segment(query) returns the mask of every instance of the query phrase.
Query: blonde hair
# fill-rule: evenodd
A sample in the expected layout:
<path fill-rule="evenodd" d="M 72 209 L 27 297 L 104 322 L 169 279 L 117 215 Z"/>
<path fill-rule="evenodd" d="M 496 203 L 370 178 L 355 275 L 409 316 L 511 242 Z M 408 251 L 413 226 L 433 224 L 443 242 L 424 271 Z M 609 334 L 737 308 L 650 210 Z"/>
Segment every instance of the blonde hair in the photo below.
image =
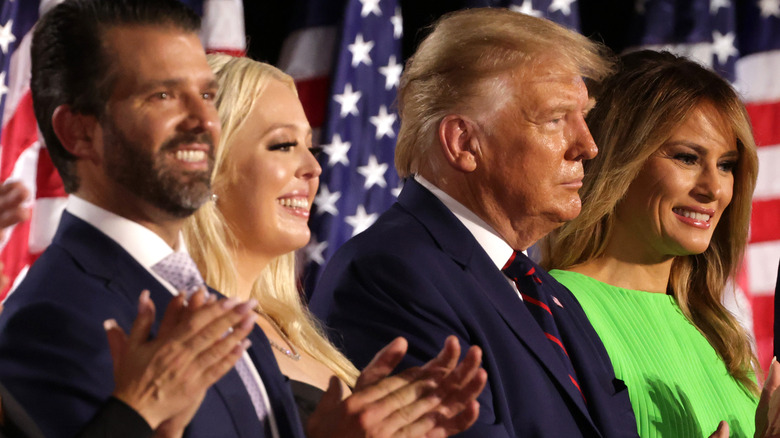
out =
<path fill-rule="evenodd" d="M 683 314 L 699 329 L 723 360 L 730 374 L 754 394 L 759 390 L 751 375 L 757 368 L 757 358 L 752 350 L 749 336 L 722 303 L 724 290 L 740 265 L 747 242 L 752 193 L 754 189 L 758 170 L 757 153 L 748 114 L 738 96 L 728 83 L 716 74 L 689 60 L 664 52 L 640 51 L 623 56 L 620 72 L 605 80 L 603 93 L 595 108 L 588 115 L 587 122 L 600 151 L 596 158 L 585 163 L 585 176 L 581 192 L 582 210 L 579 216 L 548 236 L 542 244 L 542 265 L 549 269 L 565 269 L 603 256 L 614 226 L 616 208 L 648 159 L 694 111 L 709 104 L 730 127 L 736 140 L 739 157 L 734 173 L 733 196 L 713 234 L 709 247 L 701 254 L 675 257 L 667 289 L 676 299 Z"/>
<path fill-rule="evenodd" d="M 445 116 L 473 105 L 476 99 L 492 93 L 491 87 L 503 87 L 501 81 L 492 81 L 521 67 L 529 69 L 551 63 L 565 71 L 597 81 L 609 73 L 611 66 L 605 47 L 550 21 L 498 8 L 481 8 L 453 12 L 442 17 L 433 27 L 432 31 L 424 40 L 406 66 L 400 81 L 398 103 L 401 122 L 395 154 L 395 166 L 400 177 L 405 178 L 419 170 L 421 160 L 425 158 L 435 141 L 438 125 Z"/>
<path fill-rule="evenodd" d="M 251 288 L 250 295 L 258 301 L 260 309 L 276 323 L 295 346 L 326 366 L 338 377 L 350 386 L 354 386 L 359 371 L 327 340 L 319 323 L 303 304 L 295 268 L 295 252 L 290 252 L 274 258 L 261 272 Z M 260 97 L 267 84 L 273 80 L 280 81 L 297 94 L 292 78 L 273 66 L 248 59 L 216 54 L 208 56 L 208 61 L 217 78 L 219 85 L 216 102 L 222 127 L 222 137 L 216 154 L 213 184 L 215 193 L 223 193 L 225 187 L 237 177 L 235 163 L 231 161 L 231 145 L 236 134 L 247 121 L 253 104 L 274 104 L 262 101 Z M 231 256 L 231 248 L 239 245 L 215 202 L 209 202 L 200 208 L 185 224 L 184 233 L 189 250 L 207 283 L 227 296 L 237 296 L 237 271 Z"/>

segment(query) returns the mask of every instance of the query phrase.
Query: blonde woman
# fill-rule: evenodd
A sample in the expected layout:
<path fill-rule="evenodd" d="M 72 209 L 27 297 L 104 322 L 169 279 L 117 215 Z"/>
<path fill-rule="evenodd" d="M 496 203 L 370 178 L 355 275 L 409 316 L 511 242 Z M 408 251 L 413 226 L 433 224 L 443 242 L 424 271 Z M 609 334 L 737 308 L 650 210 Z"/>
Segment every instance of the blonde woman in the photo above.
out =
<path fill-rule="evenodd" d="M 748 335 L 722 304 L 722 295 L 739 264 L 746 245 L 752 193 L 757 175 L 757 154 L 748 116 L 742 103 L 728 83 L 714 73 L 689 60 L 666 53 L 644 51 L 623 56 L 621 70 L 606 81 L 596 106 L 587 117 L 588 125 L 600 151 L 598 156 L 585 164 L 581 214 L 558 230 L 547 242 L 542 264 L 577 297 L 608 351 L 618 378 L 626 381 L 641 437 L 701 437 L 717 427 L 725 419 L 733 437 L 753 437 L 758 391 L 754 373 L 756 361 Z M 721 424 L 718 432 L 728 436 L 727 427 Z"/>
<path fill-rule="evenodd" d="M 313 415 L 308 430 L 310 436 L 325 429 L 325 436 L 371 436 L 370 430 L 403 430 L 406 436 L 440 436 L 461 431 L 476 419 L 477 409 L 475 399 L 485 382 L 484 370 L 478 370 L 479 350 L 474 348 L 455 371 L 443 374 L 432 370 L 438 367 L 452 369 L 459 355 L 456 342 L 449 342 L 438 359 L 425 369 L 397 377 L 382 379 L 400 360 L 406 349 L 405 341 L 396 340 L 379 354 L 381 365 L 362 375 L 325 337 L 318 324 L 302 303 L 296 276 L 294 252 L 309 241 L 310 233 L 307 223 L 311 204 L 318 188 L 320 169 L 312 147 L 311 130 L 290 77 L 274 67 L 245 58 L 211 54 L 209 62 L 220 83 L 216 101 L 222 125 L 222 135 L 215 162 L 213 189 L 216 199 L 199 210 L 185 228 L 187 244 L 207 283 L 224 294 L 244 300 L 252 297 L 257 300 L 257 322 L 271 342 L 280 369 L 289 378 L 304 425 L 319 403 L 319 416 Z M 328 400 L 337 402 L 354 387 L 355 393 L 343 403 L 322 407 Z M 374 413 L 357 422 L 358 412 L 375 408 Z M 331 425 L 339 412 L 350 419 Z M 447 390 L 459 396 L 442 401 Z M 402 400 L 404 405 L 395 410 L 387 407 Z M 386 396 L 384 407 L 374 402 Z"/>

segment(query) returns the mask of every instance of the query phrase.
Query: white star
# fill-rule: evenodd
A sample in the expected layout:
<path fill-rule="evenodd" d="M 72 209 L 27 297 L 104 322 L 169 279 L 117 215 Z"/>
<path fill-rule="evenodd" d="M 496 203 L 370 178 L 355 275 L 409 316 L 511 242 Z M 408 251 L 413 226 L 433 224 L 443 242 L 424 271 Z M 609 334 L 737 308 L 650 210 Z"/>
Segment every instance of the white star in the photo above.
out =
<path fill-rule="evenodd" d="M 548 8 L 549 12 L 561 11 L 565 15 L 571 15 L 571 4 L 576 0 L 553 0 Z"/>
<path fill-rule="evenodd" d="M 305 248 L 306 257 L 309 261 L 314 262 L 320 265 L 324 264 L 324 252 L 328 245 L 328 241 L 318 242 L 313 235 L 309 243 Z"/>
<path fill-rule="evenodd" d="M 349 160 L 347 154 L 351 147 L 351 142 L 342 142 L 341 138 L 339 134 L 334 134 L 331 143 L 322 146 L 323 150 L 328 156 L 328 165 L 331 167 L 338 163 L 345 165 L 349 165 Z"/>
<path fill-rule="evenodd" d="M 731 56 L 736 56 L 738 52 L 734 44 L 735 34 L 731 32 L 724 35 L 719 33 L 718 31 L 714 31 L 712 36 L 713 36 L 712 50 L 717 57 L 718 63 L 722 65 L 726 63 Z"/>
<path fill-rule="evenodd" d="M 377 16 L 381 16 L 381 10 L 379 6 L 379 0 L 359 0 L 362 5 L 361 13 L 361 17 L 365 18 L 372 13 Z"/>
<path fill-rule="evenodd" d="M 780 0 L 759 0 L 759 7 L 761 10 L 761 16 L 767 18 L 765 17 L 773 16 L 780 17 Z"/>
<path fill-rule="evenodd" d="M 0 72 L 0 102 L 1 102 L 3 98 L 8 91 L 8 88 L 5 83 L 6 83 L 6 72 Z"/>
<path fill-rule="evenodd" d="M 1 48 L 4 55 L 8 52 L 10 43 L 16 42 L 16 38 L 12 32 L 13 20 L 9 20 L 4 26 L 0 26 L 0 50 Z"/>
<path fill-rule="evenodd" d="M 542 17 L 542 12 L 533 8 L 532 0 L 524 0 L 521 6 L 514 5 L 510 6 L 510 9 L 515 12 L 517 12 L 536 17 Z"/>
<path fill-rule="evenodd" d="M 402 72 L 403 67 L 401 64 L 397 64 L 395 55 L 390 55 L 389 61 L 387 65 L 378 69 L 380 73 L 386 77 L 386 82 L 385 87 L 387 91 L 393 88 L 398 86 L 400 82 L 400 76 Z"/>
<path fill-rule="evenodd" d="M 341 198 L 341 193 L 337 191 L 338 192 L 331 193 L 326 185 L 322 185 L 319 190 L 319 192 L 313 200 L 317 207 L 317 215 L 328 213 L 334 216 L 337 216 L 339 212 L 335 204 Z"/>
<path fill-rule="evenodd" d="M 338 95 L 334 95 L 334 100 L 341 105 L 340 112 L 340 117 L 343 118 L 350 114 L 357 116 L 359 112 L 357 107 L 357 103 L 362 95 L 362 91 L 353 91 L 351 83 L 347 83 L 342 94 Z"/>
<path fill-rule="evenodd" d="M 387 163 L 379 163 L 374 155 L 370 155 L 368 162 L 365 166 L 359 166 L 356 171 L 365 177 L 364 189 L 368 189 L 375 185 L 385 188 L 387 185 L 384 175 L 388 168 L 389 167 Z"/>
<path fill-rule="evenodd" d="M 395 138 L 395 134 L 393 130 L 393 125 L 396 119 L 396 114 L 387 114 L 387 109 L 385 105 L 381 105 L 378 114 L 369 118 L 370 123 L 376 127 L 376 139 L 379 140 L 385 135 L 391 138 Z"/>
<path fill-rule="evenodd" d="M 717 14 L 719 9 L 722 8 L 727 8 L 731 7 L 730 0 L 710 0 L 710 11 L 713 15 Z"/>
<path fill-rule="evenodd" d="M 393 16 L 390 20 L 393 26 L 393 33 L 394 39 L 398 39 L 402 37 L 403 33 L 403 24 L 401 11 L 399 7 L 396 7 L 395 12 Z"/>
<path fill-rule="evenodd" d="M 371 65 L 372 63 L 370 56 L 370 52 L 375 43 L 372 41 L 363 41 L 363 34 L 358 34 L 354 43 L 348 45 L 348 49 L 352 54 L 352 59 L 351 63 L 352 67 L 357 67 L 361 62 L 367 65 Z"/>
<path fill-rule="evenodd" d="M 358 205 L 355 215 L 349 216 L 344 219 L 346 223 L 353 227 L 353 231 L 352 235 L 353 237 L 366 229 L 373 224 L 377 220 L 378 214 L 374 213 L 368 215 L 363 205 Z"/>

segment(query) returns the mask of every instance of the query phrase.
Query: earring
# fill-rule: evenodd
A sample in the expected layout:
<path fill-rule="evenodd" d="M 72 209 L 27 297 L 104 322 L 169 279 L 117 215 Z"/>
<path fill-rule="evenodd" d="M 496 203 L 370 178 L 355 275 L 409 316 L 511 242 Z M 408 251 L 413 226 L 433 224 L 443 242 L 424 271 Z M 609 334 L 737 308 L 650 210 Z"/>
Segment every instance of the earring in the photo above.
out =
<path fill-rule="evenodd" d="M 217 202 L 219 198 L 217 194 L 216 193 L 212 193 L 210 196 L 210 200 L 215 203 Z"/>

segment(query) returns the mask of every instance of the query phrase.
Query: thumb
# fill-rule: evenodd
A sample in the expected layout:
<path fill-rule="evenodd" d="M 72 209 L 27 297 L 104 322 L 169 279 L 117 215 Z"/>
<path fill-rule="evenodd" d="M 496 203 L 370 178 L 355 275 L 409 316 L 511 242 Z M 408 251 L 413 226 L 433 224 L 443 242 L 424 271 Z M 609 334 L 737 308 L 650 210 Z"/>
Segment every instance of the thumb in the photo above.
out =
<path fill-rule="evenodd" d="M 325 408 L 328 411 L 335 407 L 341 402 L 343 398 L 343 394 L 342 387 L 340 380 L 335 375 L 330 378 L 328 387 L 325 393 L 321 398 L 318 408 L 321 406 Z"/>
<path fill-rule="evenodd" d="M 728 438 L 729 436 L 729 429 L 728 425 L 726 421 L 721 421 L 718 426 L 717 430 L 711 434 L 709 438 Z"/>
<path fill-rule="evenodd" d="M 104 321 L 104 328 L 106 333 L 111 355 L 113 361 L 114 373 L 116 374 L 118 367 L 122 360 L 127 347 L 128 340 L 126 335 L 122 329 L 113 318 Z"/>
<path fill-rule="evenodd" d="M 772 397 L 780 383 L 780 370 L 776 369 L 780 366 L 775 358 L 773 358 L 769 368 L 769 372 L 763 386 L 756 413 L 756 436 L 765 436 L 769 430 L 773 411 L 770 405 L 778 403 L 771 403 L 772 399 L 778 400 L 776 397 Z"/>
<path fill-rule="evenodd" d="M 150 299 L 148 290 L 144 290 L 139 297 L 138 308 L 138 313 L 130 333 L 129 342 L 132 345 L 140 345 L 147 341 L 153 324 L 155 319 L 155 307 L 153 301 Z"/>
<path fill-rule="evenodd" d="M 321 398 L 314 411 L 309 417 L 306 427 L 306 436 L 315 438 L 323 436 L 331 436 L 334 423 L 334 412 L 341 402 L 343 398 L 341 381 L 335 376 L 332 376 L 329 381 L 328 388 Z"/>

